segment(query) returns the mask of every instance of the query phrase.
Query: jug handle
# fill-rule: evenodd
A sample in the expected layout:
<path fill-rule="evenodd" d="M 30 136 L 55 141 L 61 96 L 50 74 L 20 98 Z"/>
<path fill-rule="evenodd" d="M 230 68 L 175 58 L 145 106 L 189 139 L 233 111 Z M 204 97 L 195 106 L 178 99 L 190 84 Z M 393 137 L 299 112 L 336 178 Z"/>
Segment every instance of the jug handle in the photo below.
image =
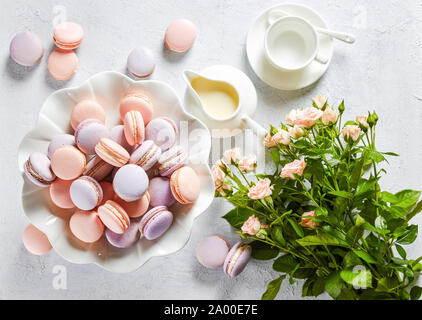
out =
<path fill-rule="evenodd" d="M 263 140 L 267 134 L 267 130 L 254 120 L 249 117 L 249 116 L 246 115 L 241 118 L 242 120 L 248 128 L 252 129 L 259 139 Z"/>

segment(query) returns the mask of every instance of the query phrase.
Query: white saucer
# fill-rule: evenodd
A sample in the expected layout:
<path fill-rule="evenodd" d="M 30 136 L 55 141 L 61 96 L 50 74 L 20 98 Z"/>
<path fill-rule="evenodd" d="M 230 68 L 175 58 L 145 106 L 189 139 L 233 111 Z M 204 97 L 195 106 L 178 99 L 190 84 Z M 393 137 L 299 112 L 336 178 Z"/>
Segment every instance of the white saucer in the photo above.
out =
<path fill-rule="evenodd" d="M 249 62 L 252 68 L 261 80 L 273 87 L 283 90 L 295 90 L 304 88 L 314 83 L 321 78 L 328 68 L 333 54 L 333 39 L 328 36 L 320 34 L 320 54 L 328 59 L 328 64 L 322 64 L 316 61 L 312 62 L 308 67 L 303 70 L 296 72 L 288 72 L 282 71 L 272 66 L 266 59 L 264 49 L 264 40 L 266 29 L 268 28 L 267 15 L 271 10 L 278 9 L 286 12 L 292 15 L 301 17 L 307 20 L 312 24 L 319 27 L 327 28 L 325 21 L 313 10 L 305 6 L 296 4 L 281 4 L 268 9 L 259 16 L 253 23 L 248 33 L 246 50 Z"/>

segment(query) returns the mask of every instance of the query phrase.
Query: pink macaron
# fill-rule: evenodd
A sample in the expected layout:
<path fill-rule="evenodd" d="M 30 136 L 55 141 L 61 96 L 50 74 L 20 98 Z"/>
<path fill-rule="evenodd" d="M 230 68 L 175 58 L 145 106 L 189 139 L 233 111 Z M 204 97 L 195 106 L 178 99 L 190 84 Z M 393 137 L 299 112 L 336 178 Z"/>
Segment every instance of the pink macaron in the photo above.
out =
<path fill-rule="evenodd" d="M 86 165 L 85 171 L 83 173 L 84 176 L 89 176 L 100 182 L 110 174 L 114 167 L 110 164 L 101 159 L 100 157 L 96 155 L 90 159 Z"/>
<path fill-rule="evenodd" d="M 81 122 L 87 119 L 96 119 L 104 124 L 105 122 L 106 116 L 104 108 L 97 102 L 93 100 L 82 100 L 75 105 L 72 110 L 70 118 L 70 122 L 73 129 L 75 130 Z"/>
<path fill-rule="evenodd" d="M 149 170 L 156 164 L 159 159 L 161 155 L 161 150 L 152 140 L 147 140 L 142 143 L 142 145 L 135 150 L 132 154 L 128 163 L 132 163 L 138 165 L 145 170 Z"/>
<path fill-rule="evenodd" d="M 160 175 L 165 177 L 170 176 L 173 172 L 182 167 L 183 167 L 187 159 L 187 154 L 182 146 L 176 146 L 171 148 L 162 154 L 158 162 L 158 170 Z"/>
<path fill-rule="evenodd" d="M 34 66 L 40 61 L 44 54 L 44 47 L 40 38 L 35 33 L 28 31 L 17 34 L 12 40 L 10 44 L 10 57 L 17 63 L 23 66 L 30 67 Z"/>
<path fill-rule="evenodd" d="M 52 172 L 51 167 L 51 162 L 49 158 L 43 154 L 38 152 L 33 152 L 29 157 L 25 164 L 24 169 L 25 174 L 28 179 L 34 184 L 39 187 L 47 187 L 54 181 L 56 177 L 54 173 Z"/>
<path fill-rule="evenodd" d="M 100 184 L 94 179 L 87 176 L 83 176 L 72 182 L 69 190 L 71 199 L 77 208 L 87 211 L 91 210 L 98 206 L 102 202 L 103 196 L 103 191 Z"/>
<path fill-rule="evenodd" d="M 57 47 L 67 50 L 71 50 L 75 49 L 80 46 L 83 40 L 84 36 L 84 32 L 82 28 L 79 24 L 72 22 L 68 22 L 66 21 L 56 26 L 54 30 L 53 39 Z"/>
<path fill-rule="evenodd" d="M 70 196 L 70 189 L 71 185 L 73 182 L 73 180 L 67 180 L 57 179 L 51 184 L 49 189 L 50 197 L 53 203 L 60 208 L 66 209 L 70 209 L 75 207 L 75 205 L 72 200 Z"/>
<path fill-rule="evenodd" d="M 164 205 L 159 207 L 155 207 L 147 212 L 142 218 L 140 222 L 139 228 L 143 237 L 144 237 L 148 240 L 154 240 L 160 237 L 168 230 L 171 225 L 173 221 L 173 214 Z"/>
<path fill-rule="evenodd" d="M 51 167 L 56 176 L 64 180 L 73 180 L 81 176 L 85 169 L 86 163 L 86 157 L 80 150 L 73 146 L 64 146 L 55 150 L 52 155 L 51 160 Z"/>
<path fill-rule="evenodd" d="M 125 165 L 129 160 L 130 156 L 126 149 L 124 148 L 116 142 L 110 139 L 106 138 L 102 138 L 96 145 L 95 150 L 98 156 L 106 162 L 110 164 L 115 167 L 121 167 Z"/>
<path fill-rule="evenodd" d="M 187 204 L 195 202 L 199 196 L 200 192 L 200 181 L 198 176 L 194 170 L 190 167 L 186 166 L 179 169 L 174 172 L 171 176 L 170 180 L 171 190 L 173 195 L 178 202 L 182 204 Z"/>
<path fill-rule="evenodd" d="M 196 256 L 199 262 L 204 266 L 208 268 L 217 268 L 223 266 L 227 255 L 230 249 L 230 245 L 224 237 L 217 235 L 216 235 L 205 238 L 199 242 L 196 248 Z"/>
<path fill-rule="evenodd" d="M 159 146 L 164 152 L 174 145 L 177 139 L 178 135 L 178 130 L 177 126 L 174 121 L 169 118 L 165 117 L 159 117 L 161 118 L 156 118 L 152 120 L 148 124 L 145 129 L 145 136 L 146 140 L 153 140 L 155 144 Z"/>
<path fill-rule="evenodd" d="M 59 81 L 65 81 L 70 79 L 75 73 L 78 66 L 79 62 L 77 55 L 72 51 L 66 51 L 58 48 L 51 53 L 48 59 L 48 70 L 51 76 L 55 79 Z"/>
<path fill-rule="evenodd" d="M 197 29 L 195 25 L 190 21 L 186 19 L 178 19 L 171 22 L 166 30 L 164 40 L 167 47 L 169 49 L 176 52 L 184 52 L 191 48 L 196 38 L 197 34 Z"/>
<path fill-rule="evenodd" d="M 139 111 L 130 111 L 126 113 L 124 120 L 124 131 L 127 142 L 132 146 L 142 144 L 144 140 L 145 136 L 145 128 L 144 121 L 142 115 Z"/>
<path fill-rule="evenodd" d="M 247 264 L 251 256 L 252 248 L 248 245 L 242 242 L 240 242 L 234 245 L 227 255 L 224 264 L 223 269 L 225 273 L 231 277 L 235 277 L 243 271 Z"/>
<path fill-rule="evenodd" d="M 118 234 L 122 234 L 129 228 L 130 224 L 130 219 L 126 212 L 120 205 L 113 201 L 109 200 L 103 205 L 98 208 L 98 213 L 101 220 L 107 228 L 114 232 Z"/>
<path fill-rule="evenodd" d="M 143 215 L 147 212 L 150 202 L 150 195 L 148 191 L 138 200 L 128 202 L 115 195 L 113 200 L 119 204 L 126 212 L 130 218 L 135 218 L 139 217 Z"/>
<path fill-rule="evenodd" d="M 98 216 L 97 212 L 93 211 L 85 211 L 77 210 L 71 217 L 69 221 L 69 226 L 72 233 L 75 237 L 84 242 L 88 243 L 92 243 L 98 241 L 104 233 L 104 226 Z"/>
<path fill-rule="evenodd" d="M 103 191 L 103 198 L 100 204 L 101 205 L 105 204 L 108 200 L 114 200 L 115 196 L 115 194 L 112 183 L 111 182 L 103 181 L 99 182 L 99 183 Z"/>
<path fill-rule="evenodd" d="M 153 116 L 153 105 L 151 99 L 147 96 L 141 93 L 134 93 L 129 95 L 128 95 L 121 100 L 119 108 L 120 116 L 122 121 L 124 121 L 127 112 L 132 111 L 137 111 L 141 113 L 145 126 L 152 120 Z"/>
<path fill-rule="evenodd" d="M 33 225 L 31 223 L 24 231 L 22 239 L 25 247 L 29 252 L 35 255 L 40 255 L 38 256 L 44 255 L 48 253 L 52 247 L 50 242 L 45 234 Z"/>

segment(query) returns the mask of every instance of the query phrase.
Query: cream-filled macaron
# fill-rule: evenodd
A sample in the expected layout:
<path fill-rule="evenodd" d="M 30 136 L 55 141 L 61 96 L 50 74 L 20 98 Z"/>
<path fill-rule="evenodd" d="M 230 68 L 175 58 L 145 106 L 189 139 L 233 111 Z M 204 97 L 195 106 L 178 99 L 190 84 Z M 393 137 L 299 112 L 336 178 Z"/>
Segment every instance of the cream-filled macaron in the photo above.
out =
<path fill-rule="evenodd" d="M 166 31 L 164 40 L 167 47 L 171 50 L 177 52 L 184 52 L 191 48 L 196 38 L 197 34 L 197 29 L 195 25 L 189 20 L 185 19 L 178 19 L 171 22 L 168 27 Z"/>

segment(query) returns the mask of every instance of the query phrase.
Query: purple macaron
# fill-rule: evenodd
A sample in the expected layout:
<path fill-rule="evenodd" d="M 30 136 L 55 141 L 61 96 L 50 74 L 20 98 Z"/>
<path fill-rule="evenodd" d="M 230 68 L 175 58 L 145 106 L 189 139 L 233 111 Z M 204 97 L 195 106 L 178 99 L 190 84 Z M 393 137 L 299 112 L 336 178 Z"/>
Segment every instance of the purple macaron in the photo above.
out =
<path fill-rule="evenodd" d="M 83 173 L 84 176 L 89 176 L 93 178 L 99 182 L 105 179 L 112 171 L 114 167 L 100 158 L 100 157 L 96 155 L 96 156 L 92 157 L 87 163 L 85 169 Z"/>
<path fill-rule="evenodd" d="M 100 140 L 100 139 L 109 137 L 109 132 L 105 125 L 100 121 L 96 119 L 86 119 L 79 124 L 75 131 L 75 138 L 76 144 L 80 150 L 89 155 L 95 154 L 95 147 Z"/>
<path fill-rule="evenodd" d="M 76 138 L 72 135 L 68 134 L 61 134 L 63 135 L 56 136 L 50 143 L 48 147 L 48 156 L 51 160 L 51 156 L 56 149 L 60 147 L 68 145 L 75 146 L 76 146 L 75 139 Z"/>
<path fill-rule="evenodd" d="M 116 194 L 122 199 L 128 202 L 134 201 L 140 199 L 146 192 L 148 190 L 149 180 L 147 175 L 143 169 L 137 165 L 133 164 L 128 164 L 118 169 L 114 176 L 113 181 L 113 188 Z"/>
<path fill-rule="evenodd" d="M 161 176 L 169 176 L 175 171 L 180 168 L 184 166 L 187 158 L 187 155 L 183 147 L 179 146 L 175 146 L 163 153 L 160 158 L 158 162 L 158 171 Z"/>
<path fill-rule="evenodd" d="M 10 57 L 17 63 L 23 66 L 31 67 L 38 63 L 44 55 L 44 47 L 40 39 L 37 35 L 32 32 L 26 31 L 17 34 L 12 40 L 10 44 Z"/>
<path fill-rule="evenodd" d="M 126 139 L 124 132 L 124 125 L 117 125 L 110 130 L 110 138 L 119 144 L 123 147 L 130 153 L 134 150 L 133 146 L 130 146 Z"/>
<path fill-rule="evenodd" d="M 149 191 L 150 196 L 150 205 L 153 207 L 164 206 L 169 207 L 175 202 L 175 198 L 172 194 L 170 184 L 170 179 L 163 177 L 155 177 L 150 180 L 148 192 Z"/>
<path fill-rule="evenodd" d="M 94 178 L 87 176 L 83 176 L 72 182 L 69 192 L 70 192 L 70 197 L 72 201 L 76 207 L 82 210 L 87 211 L 91 210 L 98 206 L 102 202 L 103 196 L 103 191 L 101 186 Z"/>
<path fill-rule="evenodd" d="M 217 235 L 216 235 L 205 238 L 199 242 L 196 248 L 196 256 L 199 262 L 204 266 L 208 268 L 217 268 L 223 266 L 228 253 L 230 249 L 230 245 L 224 237 Z"/>
<path fill-rule="evenodd" d="M 171 225 L 173 221 L 173 214 L 164 206 L 158 206 L 160 207 L 155 207 L 148 211 L 142 218 L 140 222 L 139 229 L 142 235 L 148 240 L 153 240 L 158 238 L 164 234 L 168 230 Z"/>
<path fill-rule="evenodd" d="M 235 245 L 234 245 L 227 255 L 224 264 L 223 269 L 225 273 L 231 277 L 235 277 L 241 273 L 246 266 L 250 258 L 252 249 L 250 246 L 243 242 L 239 242 Z"/>
<path fill-rule="evenodd" d="M 24 169 L 25 174 L 30 181 L 37 186 L 42 187 L 46 187 L 50 185 L 54 181 L 56 177 L 51 169 L 51 164 L 49 158 L 43 154 L 38 152 L 33 152 L 29 157 L 25 164 Z"/>
<path fill-rule="evenodd" d="M 157 118 L 150 121 L 145 129 L 145 140 L 153 140 L 157 146 L 158 146 L 164 151 L 168 149 L 174 145 L 177 139 L 178 135 L 178 130 L 176 125 L 173 120 L 165 117 Z"/>
<path fill-rule="evenodd" d="M 132 154 L 130 158 L 129 163 L 138 165 L 145 170 L 149 170 L 156 164 L 159 159 L 161 155 L 161 149 L 151 140 L 147 140 L 142 143 L 142 145 L 135 150 Z"/>
<path fill-rule="evenodd" d="M 140 234 L 139 227 L 140 219 L 131 219 L 129 228 L 122 234 L 115 233 L 109 229 L 105 229 L 105 234 L 106 238 L 111 245 L 118 248 L 128 248 L 132 246 L 140 239 Z"/>

